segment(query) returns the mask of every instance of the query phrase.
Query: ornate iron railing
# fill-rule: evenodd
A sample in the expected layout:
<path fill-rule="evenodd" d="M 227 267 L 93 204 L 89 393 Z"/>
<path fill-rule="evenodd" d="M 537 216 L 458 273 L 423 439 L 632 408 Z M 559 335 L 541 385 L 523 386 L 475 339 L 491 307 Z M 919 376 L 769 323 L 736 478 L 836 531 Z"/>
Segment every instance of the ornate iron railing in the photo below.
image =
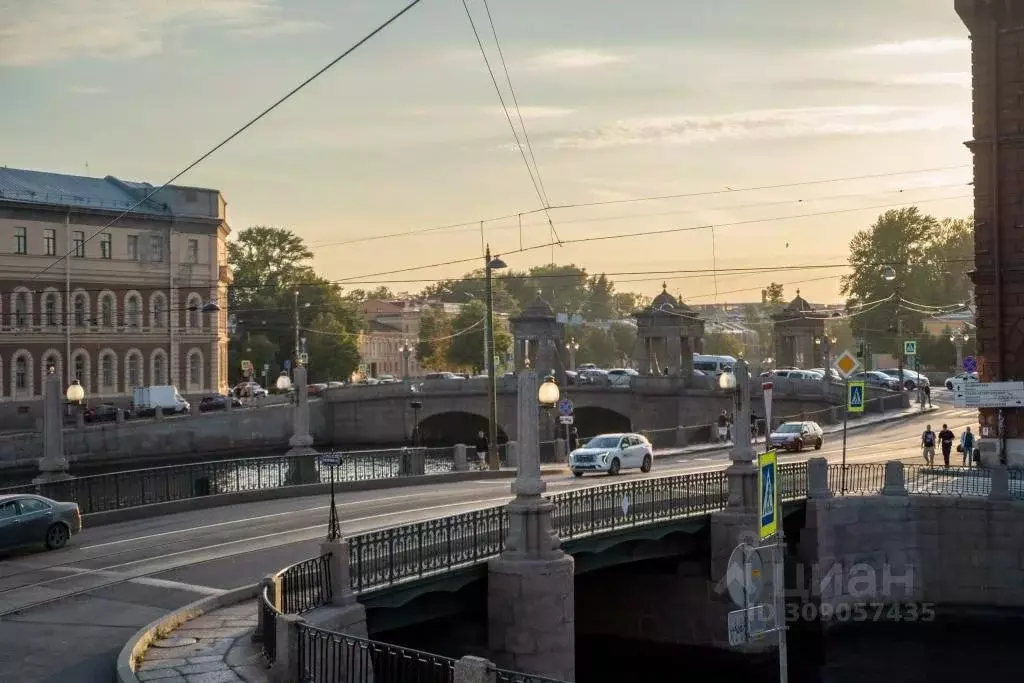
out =
<path fill-rule="evenodd" d="M 330 568 L 331 555 L 327 554 L 305 560 L 290 566 L 279 574 L 280 603 L 283 614 L 299 614 L 329 603 L 333 597 Z"/>
<path fill-rule="evenodd" d="M 31 484 L 0 489 L 0 493 L 35 493 L 58 500 L 76 502 L 85 514 L 202 497 L 207 495 L 279 488 L 294 485 L 325 482 L 329 480 L 329 467 L 321 464 L 319 456 L 289 456 L 285 455 L 215 461 L 130 470 L 107 474 L 84 476 L 39 485 Z M 419 448 L 345 452 L 340 465 L 334 468 L 336 481 L 356 481 L 393 478 L 408 475 L 410 458 L 423 456 L 425 474 L 449 472 L 454 469 L 454 448 Z"/>
<path fill-rule="evenodd" d="M 336 683 L 341 680 L 350 683 L 454 683 L 455 659 L 325 630 L 301 622 L 298 627 L 298 663 L 297 680 L 301 683 Z"/>
<path fill-rule="evenodd" d="M 268 664 L 273 664 L 276 658 L 276 625 L 278 612 L 274 605 L 268 592 L 270 588 L 266 587 L 260 592 L 259 605 L 259 617 L 258 621 L 260 630 L 259 637 L 263 655 Z"/>

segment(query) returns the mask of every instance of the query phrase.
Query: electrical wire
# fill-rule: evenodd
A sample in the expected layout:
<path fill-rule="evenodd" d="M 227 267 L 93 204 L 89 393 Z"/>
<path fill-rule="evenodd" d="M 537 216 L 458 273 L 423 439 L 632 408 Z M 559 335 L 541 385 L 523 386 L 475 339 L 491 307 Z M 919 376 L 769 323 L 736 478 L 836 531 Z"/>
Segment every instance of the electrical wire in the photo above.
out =
<path fill-rule="evenodd" d="M 611 200 L 600 202 L 587 202 L 552 206 L 549 210 L 567 210 L 615 204 L 630 203 L 710 196 L 799 187 L 930 172 L 961 168 L 957 166 L 944 169 L 928 169 L 842 178 L 835 178 L 765 186 L 634 198 L 622 200 Z M 448 224 L 380 235 L 370 235 L 343 240 L 312 243 L 312 247 L 340 246 L 391 238 L 412 236 L 453 229 L 478 230 L 481 223 L 485 224 L 515 219 L 545 211 L 545 209 L 536 209 L 485 219 Z M 670 215 L 703 211 L 720 211 L 762 207 L 823 200 L 849 198 L 931 189 L 970 186 L 973 182 L 902 188 L 890 191 L 871 192 L 771 202 L 765 202 L 654 214 L 642 214 L 636 217 Z M 560 220 L 561 225 L 612 220 L 619 218 L 592 218 L 590 219 Z M 545 222 L 512 226 L 508 229 L 545 226 Z M 624 215 L 621 220 L 632 218 L 636 215 Z"/>
<path fill-rule="evenodd" d="M 481 319 L 467 327 L 448 335 L 429 339 L 418 338 L 417 341 L 423 343 L 428 343 L 448 340 L 469 334 L 484 323 L 485 319 Z M 300 329 L 309 332 L 325 335 L 340 337 L 350 337 L 358 334 L 358 332 L 340 333 L 314 329 L 310 328 L 300 327 Z"/>
<path fill-rule="evenodd" d="M 410 2 L 366 35 L 247 122 L 160 185 L 147 192 L 143 197 L 87 237 L 82 244 L 89 242 L 181 177 L 199 165 L 322 75 L 385 29 L 422 1 L 420 0 L 410 0 Z M 36 273 L 32 280 L 37 279 L 58 264 L 70 257 L 75 252 L 76 246 Z"/>
<path fill-rule="evenodd" d="M 547 211 L 549 204 L 540 174 L 539 168 L 537 168 L 535 159 L 532 168 L 526 151 L 514 124 L 500 87 L 473 18 L 467 0 L 462 0 L 462 4 L 493 85 L 523 161 L 527 168 L 531 182 L 547 217 L 556 241 L 558 241 L 550 215 Z M 523 134 L 529 148 L 531 157 L 533 157 L 532 147 L 529 143 L 524 124 Z M 512 97 L 516 98 L 513 90 Z M 495 41 L 497 37 L 495 32 Z M 509 83 L 511 90 L 511 81 Z M 516 107 L 518 112 L 518 103 Z M 490 13 L 488 9 L 488 17 Z"/>

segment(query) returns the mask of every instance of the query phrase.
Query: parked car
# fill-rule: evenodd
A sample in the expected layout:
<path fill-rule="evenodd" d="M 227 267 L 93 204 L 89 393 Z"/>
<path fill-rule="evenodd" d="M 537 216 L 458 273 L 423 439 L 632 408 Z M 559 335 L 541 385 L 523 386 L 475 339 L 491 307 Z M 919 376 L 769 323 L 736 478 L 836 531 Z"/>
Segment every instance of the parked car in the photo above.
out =
<path fill-rule="evenodd" d="M 49 549 L 58 549 L 64 546 L 72 536 L 78 533 L 82 527 L 80 510 L 77 504 L 72 502 L 60 502 L 41 496 L 29 494 L 0 495 L 0 550 L 9 550 L 22 547 L 44 545 Z"/>
<path fill-rule="evenodd" d="M 919 386 L 930 386 L 930 382 L 926 376 L 911 370 L 904 368 L 903 373 L 904 388 L 907 390 L 916 390 Z M 888 368 L 879 370 L 892 377 L 899 379 L 899 372 L 898 368 Z"/>
<path fill-rule="evenodd" d="M 894 377 L 878 371 L 862 371 L 851 375 L 850 379 L 856 381 L 863 381 L 868 386 L 880 388 L 895 391 L 899 391 L 899 380 Z"/>
<path fill-rule="evenodd" d="M 610 475 L 616 475 L 623 469 L 639 469 L 645 473 L 651 471 L 653 460 L 653 446 L 644 436 L 634 433 L 616 433 L 600 435 L 592 438 L 583 445 L 570 453 L 570 468 L 576 477 L 580 477 L 586 472 L 604 472 Z"/>
<path fill-rule="evenodd" d="M 824 434 L 822 429 L 816 422 L 805 421 L 803 422 L 789 422 L 781 424 L 769 437 L 769 443 L 774 448 L 780 448 L 790 451 L 798 452 L 809 446 L 813 446 L 816 451 L 822 447 Z"/>
<path fill-rule="evenodd" d="M 614 386 L 628 386 L 630 383 L 632 378 L 639 375 L 637 371 L 630 368 L 618 368 L 608 370 L 606 375 L 610 384 Z"/>
<path fill-rule="evenodd" d="M 608 377 L 608 371 L 597 368 L 591 368 L 583 369 L 581 368 L 578 372 L 578 380 L 580 384 L 594 384 Z"/>
<path fill-rule="evenodd" d="M 84 417 L 85 421 L 91 423 L 116 421 L 118 413 L 123 411 L 112 403 L 102 403 L 89 408 L 84 413 Z"/>
<path fill-rule="evenodd" d="M 968 382 L 979 382 L 979 376 L 977 372 L 961 372 L 951 377 L 947 378 L 944 383 L 947 390 L 952 390 L 956 384 Z"/>
<path fill-rule="evenodd" d="M 233 407 L 240 407 L 243 405 L 240 399 L 233 395 L 216 394 L 204 397 L 200 400 L 199 408 L 201 412 L 208 412 L 218 410 L 225 410 L 227 407 L 227 401 L 230 400 Z"/>
<path fill-rule="evenodd" d="M 268 393 L 266 389 L 261 386 L 258 382 L 252 381 L 241 382 L 234 387 L 232 391 L 235 396 L 240 397 L 252 397 L 259 398 L 266 397 Z"/>
<path fill-rule="evenodd" d="M 307 392 L 309 397 L 321 396 L 328 388 L 328 383 L 315 383 L 307 385 Z"/>
<path fill-rule="evenodd" d="M 132 404 L 134 413 L 139 416 L 153 416 L 159 406 L 165 414 L 182 414 L 190 412 L 191 407 L 188 401 L 182 397 L 174 385 L 151 385 L 153 386 L 137 387 L 133 390 L 133 399 Z"/>

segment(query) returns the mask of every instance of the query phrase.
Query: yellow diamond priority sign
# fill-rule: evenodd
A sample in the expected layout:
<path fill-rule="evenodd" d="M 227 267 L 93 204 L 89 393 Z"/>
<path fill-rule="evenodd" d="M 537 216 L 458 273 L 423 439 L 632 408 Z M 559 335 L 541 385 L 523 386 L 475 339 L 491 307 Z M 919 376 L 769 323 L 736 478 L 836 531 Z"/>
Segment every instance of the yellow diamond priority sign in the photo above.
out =
<path fill-rule="evenodd" d="M 859 366 L 859 362 L 853 354 L 849 350 L 845 350 L 837 359 L 834 363 L 835 369 L 845 378 L 849 377 Z"/>

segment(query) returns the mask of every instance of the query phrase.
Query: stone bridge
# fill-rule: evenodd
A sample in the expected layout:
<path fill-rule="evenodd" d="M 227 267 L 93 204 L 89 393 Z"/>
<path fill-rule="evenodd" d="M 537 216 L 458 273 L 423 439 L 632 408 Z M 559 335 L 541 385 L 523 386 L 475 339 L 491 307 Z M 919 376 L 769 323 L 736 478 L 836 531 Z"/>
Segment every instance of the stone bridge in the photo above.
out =
<path fill-rule="evenodd" d="M 422 443 L 472 443 L 478 431 L 487 431 L 487 381 L 483 378 L 464 380 L 433 380 L 420 383 L 346 387 L 330 391 L 325 403 L 326 438 L 333 443 L 388 444 L 409 440 L 417 425 Z M 670 447 L 710 436 L 710 426 L 723 409 L 732 412 L 733 396 L 718 388 L 711 377 L 639 377 L 633 377 L 629 386 L 595 385 L 570 386 L 565 393 L 575 405 L 576 426 L 581 437 L 609 431 L 640 431 L 646 433 L 657 447 Z M 775 378 L 773 401 L 773 421 L 803 417 L 826 424 L 842 418 L 843 386 L 821 382 Z M 497 405 L 499 440 L 517 440 L 515 376 L 497 378 Z M 869 411 L 901 408 L 906 397 L 882 391 L 869 397 Z M 555 414 L 541 421 L 541 438 L 548 441 L 558 438 Z M 761 381 L 752 380 L 751 390 L 758 417 L 764 418 Z"/>

